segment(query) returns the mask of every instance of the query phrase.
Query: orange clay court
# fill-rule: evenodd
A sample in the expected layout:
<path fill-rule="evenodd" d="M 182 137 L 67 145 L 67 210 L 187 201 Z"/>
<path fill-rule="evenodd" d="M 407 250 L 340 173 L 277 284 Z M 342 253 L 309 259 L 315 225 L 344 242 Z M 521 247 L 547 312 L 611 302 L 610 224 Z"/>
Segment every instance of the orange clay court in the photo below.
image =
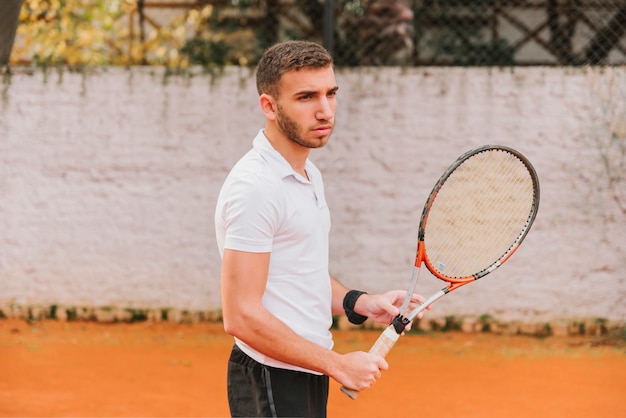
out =
<path fill-rule="evenodd" d="M 0 417 L 53 417 L 57 416 L 108 417 L 228 417 L 225 382 L 225 366 L 232 342 L 219 323 L 178 324 L 154 322 L 106 324 L 91 322 L 59 322 L 51 320 L 31 323 L 21 320 L 1 319 L 0 324 Z M 337 383 L 332 381 L 328 409 L 330 417 L 534 417 L 626 417 L 626 346 L 624 338 L 588 337 L 534 337 L 439 332 L 422 335 L 407 335 L 401 338 L 387 358 L 390 368 L 370 391 L 363 392 L 355 402 L 342 394 Z M 379 334 L 379 331 L 334 331 L 337 351 L 368 350 Z"/>

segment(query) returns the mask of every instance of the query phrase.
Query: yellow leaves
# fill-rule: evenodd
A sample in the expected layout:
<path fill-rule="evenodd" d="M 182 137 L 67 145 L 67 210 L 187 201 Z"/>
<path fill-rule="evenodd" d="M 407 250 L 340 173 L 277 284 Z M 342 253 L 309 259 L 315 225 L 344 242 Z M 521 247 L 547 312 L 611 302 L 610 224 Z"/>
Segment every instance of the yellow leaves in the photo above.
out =
<path fill-rule="evenodd" d="M 91 56 L 97 54 L 98 38 L 103 26 L 97 21 L 102 17 L 107 16 L 99 9 L 108 1 L 50 0 L 25 0 L 22 7 L 16 39 L 16 45 L 20 46 L 14 50 L 10 62 L 29 62 L 41 65 L 58 64 L 83 65 L 91 61 Z"/>
<path fill-rule="evenodd" d="M 166 48 L 162 46 L 162 47 L 157 48 L 156 53 L 157 54 L 155 54 L 157 58 L 162 59 L 166 56 L 167 52 L 167 48 Z"/>
<path fill-rule="evenodd" d="M 110 14 L 114 14 L 121 10 L 121 1 L 123 0 L 113 0 L 107 3 L 109 4 L 107 5 L 108 9 L 106 11 Z"/>
<path fill-rule="evenodd" d="M 108 15 L 104 17 L 102 21 L 103 29 L 105 30 L 111 30 L 114 24 L 114 19 L 110 16 Z"/>
<path fill-rule="evenodd" d="M 191 9 L 187 14 L 186 23 L 192 26 L 196 29 L 200 29 L 200 26 L 205 25 L 208 20 L 212 15 L 214 9 L 212 5 L 205 5 L 201 10 L 195 9 Z"/>
<path fill-rule="evenodd" d="M 122 7 L 122 9 L 126 14 L 130 14 L 134 13 L 137 9 L 137 2 L 134 0 L 124 0 Z"/>
<path fill-rule="evenodd" d="M 141 37 L 139 0 L 24 0 L 14 48 L 10 62 L 15 63 L 42 65 L 54 65 L 61 64 L 76 66 L 105 65 L 135 65 L 139 64 L 162 65 L 183 68 L 189 66 L 189 57 L 180 51 L 190 39 L 195 38 L 228 44 L 225 54 L 226 62 L 248 65 L 248 56 L 254 56 L 254 50 L 257 40 L 252 30 L 241 28 L 231 33 L 226 33 L 210 26 L 216 10 L 212 5 L 206 5 L 198 9 L 167 9 L 175 18 L 164 24 L 162 10 L 147 6 L 144 11 L 143 41 Z M 155 22 L 155 16 L 160 16 L 161 20 Z"/>
<path fill-rule="evenodd" d="M 207 19 L 211 17 L 213 13 L 213 6 L 211 5 L 207 5 L 201 9 L 201 15 L 203 19 Z"/>
<path fill-rule="evenodd" d="M 96 35 L 93 31 L 89 31 L 83 30 L 79 32 L 77 39 L 77 44 L 86 46 L 91 44 L 96 39 Z"/>
<path fill-rule="evenodd" d="M 176 40 L 180 41 L 184 41 L 186 33 L 186 28 L 183 26 L 178 26 L 173 30 L 172 35 Z"/>
<path fill-rule="evenodd" d="M 187 23 L 195 26 L 200 20 L 200 13 L 197 9 L 193 9 L 189 11 L 187 18 Z"/>

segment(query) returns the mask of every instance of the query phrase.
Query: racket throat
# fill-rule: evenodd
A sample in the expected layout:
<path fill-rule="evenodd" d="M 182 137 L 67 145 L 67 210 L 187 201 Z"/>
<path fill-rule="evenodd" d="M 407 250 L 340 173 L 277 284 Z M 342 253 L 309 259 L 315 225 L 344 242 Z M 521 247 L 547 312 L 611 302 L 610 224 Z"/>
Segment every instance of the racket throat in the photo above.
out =
<path fill-rule="evenodd" d="M 415 291 L 419 277 L 420 268 L 420 264 L 416 264 L 412 270 L 412 274 L 409 286 L 402 305 L 400 309 L 399 317 L 406 313 L 407 310 L 412 299 L 412 296 Z M 421 264 L 421 259 L 420 262 Z"/>

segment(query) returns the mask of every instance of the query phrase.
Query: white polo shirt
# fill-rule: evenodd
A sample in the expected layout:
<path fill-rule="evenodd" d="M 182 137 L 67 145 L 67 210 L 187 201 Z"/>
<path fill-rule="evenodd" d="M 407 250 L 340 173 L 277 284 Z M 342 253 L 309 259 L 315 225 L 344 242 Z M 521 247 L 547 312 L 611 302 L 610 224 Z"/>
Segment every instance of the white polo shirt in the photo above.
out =
<path fill-rule="evenodd" d="M 261 130 L 253 142 L 253 147 L 231 170 L 219 194 L 215 217 L 217 243 L 221 256 L 225 248 L 249 252 L 271 252 L 267 283 L 262 302 L 267 309 L 299 335 L 329 350 L 333 345 L 330 329 L 332 323 L 331 300 L 331 284 L 328 269 L 328 241 L 331 223 L 329 211 L 325 200 L 322 176 L 319 170 L 307 159 L 305 167 L 309 180 L 296 172 L 289 164 L 271 145 Z M 247 354 L 260 363 L 270 366 L 319 374 L 268 357 L 236 339 L 237 345 Z"/>

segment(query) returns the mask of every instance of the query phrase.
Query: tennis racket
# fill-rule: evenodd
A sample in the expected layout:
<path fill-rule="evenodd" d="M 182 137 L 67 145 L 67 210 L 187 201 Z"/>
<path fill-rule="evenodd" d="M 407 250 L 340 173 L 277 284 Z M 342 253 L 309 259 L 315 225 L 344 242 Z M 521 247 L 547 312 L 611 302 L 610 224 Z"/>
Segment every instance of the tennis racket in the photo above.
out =
<path fill-rule="evenodd" d="M 539 184 L 536 172 L 531 164 L 522 154 L 508 147 L 495 145 L 486 145 L 469 151 L 458 158 L 437 181 L 426 202 L 420 219 L 416 257 L 409 288 L 399 314 L 383 332 L 369 352 L 385 357 L 408 325 L 418 314 L 443 296 L 490 273 L 507 261 L 527 235 L 538 211 L 539 201 Z M 422 304 L 407 312 L 411 297 L 415 290 L 422 263 L 434 276 L 450 284 L 425 300 Z M 358 397 L 358 391 L 342 386 L 341 390 L 354 400 Z"/>

